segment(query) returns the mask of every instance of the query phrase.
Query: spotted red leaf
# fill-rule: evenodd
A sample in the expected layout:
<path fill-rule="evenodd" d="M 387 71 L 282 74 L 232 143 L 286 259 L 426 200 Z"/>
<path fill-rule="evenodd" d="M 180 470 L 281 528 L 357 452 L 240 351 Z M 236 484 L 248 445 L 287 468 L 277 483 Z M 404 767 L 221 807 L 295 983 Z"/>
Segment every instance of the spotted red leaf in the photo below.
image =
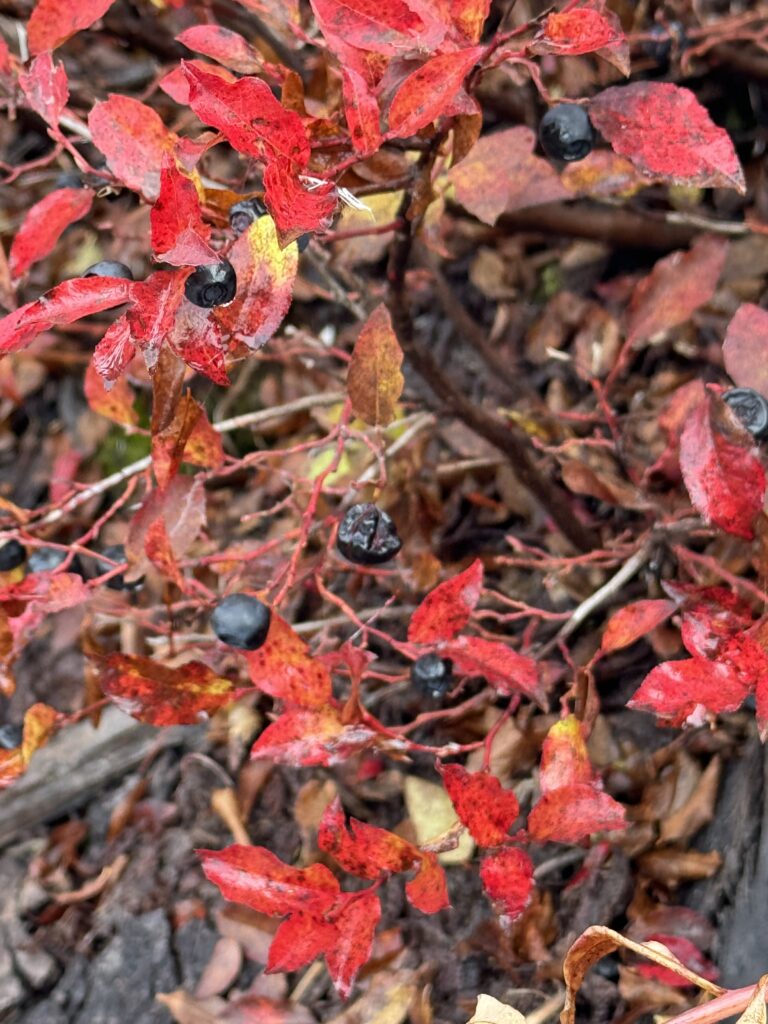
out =
<path fill-rule="evenodd" d="M 161 168 L 166 155 L 174 150 L 176 137 L 164 124 L 154 109 L 128 96 L 111 94 L 106 101 L 95 104 L 87 118 L 94 145 L 105 155 L 110 171 L 130 189 L 139 193 L 153 202 L 159 194 Z"/>
<path fill-rule="evenodd" d="M 626 157 L 646 175 L 663 178 L 674 183 L 704 187 L 729 187 L 743 193 L 745 189 L 744 175 L 732 142 L 726 131 L 713 123 L 708 113 L 690 90 L 670 83 L 645 81 L 604 90 L 591 101 L 589 111 L 592 122 L 619 155 Z"/>
<path fill-rule="evenodd" d="M 67 227 L 86 215 L 91 208 L 93 195 L 90 189 L 63 188 L 52 191 L 29 209 L 13 241 L 9 256 L 9 267 L 12 275 L 17 278 L 24 274 L 33 264 L 50 253 Z"/>
<path fill-rule="evenodd" d="M 138 414 L 134 406 L 136 396 L 131 386 L 124 380 L 120 380 L 110 390 L 106 389 L 103 380 L 94 364 L 90 363 L 86 369 L 84 380 L 84 390 L 86 399 L 91 409 L 95 412 L 106 417 L 116 423 L 127 426 L 136 426 L 138 422 Z"/>
<path fill-rule="evenodd" d="M 768 346 L 768 312 L 751 303 L 742 303 L 728 325 L 723 345 L 723 357 L 726 370 L 737 386 L 751 388 L 768 397 L 768 361 L 765 357 Z"/>
<path fill-rule="evenodd" d="M 318 844 L 320 849 L 331 855 L 346 871 L 361 877 L 374 880 L 384 874 L 405 871 L 420 859 L 420 851 L 410 843 L 389 831 L 352 818 L 347 827 L 340 800 L 336 798 L 324 811 L 318 831 Z"/>
<path fill-rule="evenodd" d="M 666 724 L 680 726 L 690 719 L 695 724 L 701 724 L 706 713 L 714 715 L 738 710 L 747 695 L 748 688 L 734 667 L 728 663 L 711 661 L 696 657 L 686 660 L 665 662 L 652 669 L 628 703 L 628 707 L 652 712 Z"/>
<path fill-rule="evenodd" d="M 309 160 L 310 148 L 304 125 L 298 114 L 283 107 L 265 82 L 255 77 L 247 77 L 231 82 L 187 62 L 181 64 L 190 86 L 189 105 L 201 120 L 219 130 L 237 151 L 261 159 L 269 159 L 278 156 L 301 169 L 305 168 Z M 254 117 L 253 111 L 258 111 L 258 117 Z"/>
<path fill-rule="evenodd" d="M 658 261 L 649 275 L 639 281 L 633 292 L 628 309 L 626 329 L 628 340 L 632 343 L 647 339 L 688 321 L 697 309 L 711 300 L 724 267 L 729 245 L 723 237 L 704 235 L 696 239 L 689 252 L 677 251 Z"/>
<path fill-rule="evenodd" d="M 270 946 L 266 968 L 266 973 L 295 971 L 336 946 L 340 939 L 337 927 L 317 916 L 299 912 L 295 912 L 279 925 Z"/>
<path fill-rule="evenodd" d="M 175 38 L 192 50 L 213 58 L 233 71 L 245 75 L 258 73 L 263 70 L 264 62 L 259 53 L 239 33 L 215 24 L 198 24 L 186 29 Z"/>
<path fill-rule="evenodd" d="M 363 724 L 344 725 L 336 708 L 317 709 L 291 708 L 282 713 L 277 720 L 266 728 L 252 748 L 250 757 L 270 759 L 278 763 L 307 766 L 316 765 L 328 766 L 342 763 L 355 753 L 371 745 L 377 735 Z"/>
<path fill-rule="evenodd" d="M 192 661 L 175 668 L 168 667 L 150 658 L 114 653 L 98 660 L 99 680 L 104 693 L 124 712 L 141 721 L 158 726 L 195 724 L 199 722 L 203 713 L 210 714 L 233 701 L 238 692 L 231 680 L 217 675 L 211 668 L 200 662 Z"/>
<path fill-rule="evenodd" d="M 160 79 L 158 86 L 177 103 L 182 106 L 188 106 L 191 87 L 185 69 L 190 68 L 219 77 L 224 81 L 234 84 L 238 80 L 230 71 L 221 66 L 197 59 L 193 59 L 184 62 L 184 67 L 178 65 Z"/>
<path fill-rule="evenodd" d="M 269 216 L 262 216 L 252 223 L 247 231 L 240 236 L 229 251 L 228 257 L 236 272 L 238 285 L 236 296 L 231 303 L 213 310 L 213 317 L 234 340 L 242 342 L 254 350 L 263 346 L 274 334 L 290 307 L 298 263 L 298 248 L 292 244 L 281 250 L 274 223 Z"/>
<path fill-rule="evenodd" d="M 39 0 L 27 24 L 27 32 L 30 52 L 34 55 L 54 49 L 78 32 L 88 28 L 108 11 L 114 0 L 49 0 Z"/>
<path fill-rule="evenodd" d="M 349 995 L 358 972 L 370 957 L 375 930 L 381 916 L 381 905 L 379 897 L 375 890 L 367 889 L 357 893 L 344 894 L 339 906 L 332 915 L 332 921 L 336 926 L 339 938 L 337 944 L 325 953 L 326 964 L 335 988 L 341 997 L 346 999 Z"/>
<path fill-rule="evenodd" d="M 221 257 L 208 245 L 212 228 L 202 220 L 199 195 L 192 179 L 180 171 L 171 155 L 166 153 L 161 171 L 160 192 L 150 212 L 151 244 L 157 260 L 178 266 L 207 264 L 217 262 Z"/>
<path fill-rule="evenodd" d="M 451 639 L 466 626 L 482 592 L 483 578 L 483 564 L 477 558 L 468 568 L 451 579 L 434 588 L 412 615 L 408 630 L 408 641 L 418 643 L 433 643 L 438 641 Z"/>
<path fill-rule="evenodd" d="M 480 846 L 500 846 L 507 837 L 509 829 L 519 814 L 518 800 L 512 791 L 502 789 L 500 781 L 488 772 L 469 773 L 459 765 L 452 764 L 439 766 L 444 785 L 459 818 Z"/>
<path fill-rule="evenodd" d="M 398 138 L 404 138 L 414 134 L 440 116 L 461 87 L 465 78 L 474 65 L 480 60 L 485 51 L 485 47 L 474 47 L 435 56 L 405 78 L 394 95 L 387 114 L 388 136 Z"/>
<path fill-rule="evenodd" d="M 721 587 L 697 587 L 688 592 L 682 611 L 681 637 L 686 650 L 695 657 L 714 658 L 729 639 L 745 632 L 752 624 L 752 616 L 749 604 L 732 591 Z"/>
<path fill-rule="evenodd" d="M 343 98 L 345 115 L 352 144 L 357 153 L 364 156 L 374 153 L 379 149 L 382 139 L 379 121 L 380 113 L 377 100 L 362 75 L 351 68 L 342 68 Z"/>
<path fill-rule="evenodd" d="M 265 202 L 273 218 L 281 247 L 285 247 L 305 233 L 328 229 L 330 225 L 338 203 L 335 187 L 331 181 L 310 188 L 308 183 L 301 182 L 288 161 L 281 157 L 269 161 L 264 174 Z"/>
<path fill-rule="evenodd" d="M 530 48 L 531 52 L 539 54 L 550 53 L 561 56 L 586 54 L 595 52 L 615 65 L 623 74 L 628 75 L 630 70 L 629 46 L 618 17 L 599 0 L 575 9 L 549 14 Z"/>
<path fill-rule="evenodd" d="M 531 811 L 528 818 L 528 832 L 538 842 L 554 841 L 564 843 L 577 843 L 587 838 L 594 832 L 619 830 L 627 827 L 624 808 L 608 794 L 591 785 L 575 784 L 552 790 L 543 795 Z"/>
<path fill-rule="evenodd" d="M 248 906 L 258 912 L 272 916 L 295 914 L 323 915 L 332 908 L 340 892 L 338 881 L 327 867 L 321 864 L 314 864 L 307 868 L 294 868 L 284 863 L 265 848 L 235 844 L 218 851 L 200 849 L 196 851 L 201 861 L 206 878 L 218 887 L 225 899 Z"/>
<path fill-rule="evenodd" d="M 522 914 L 529 902 L 533 885 L 533 865 L 528 855 L 523 851 L 516 848 L 506 848 L 484 858 L 480 866 L 480 875 L 486 894 L 501 914 L 514 920 Z"/>
<path fill-rule="evenodd" d="M 330 672 L 322 662 L 310 655 L 308 646 L 283 618 L 273 611 L 266 640 L 258 650 L 245 652 L 250 676 L 255 686 L 271 696 L 305 708 L 324 709 L 330 702 L 332 690 Z"/>
<path fill-rule="evenodd" d="M 226 387 L 230 382 L 226 365 L 227 345 L 224 338 L 222 327 L 213 310 L 201 308 L 184 299 L 180 304 L 168 335 L 168 344 L 188 366 L 207 377 L 216 384 Z"/>
<path fill-rule="evenodd" d="M 50 52 L 43 52 L 33 60 L 28 71 L 19 74 L 19 85 L 33 110 L 37 113 L 52 127 L 56 128 L 69 96 L 68 78 L 63 63 L 55 64 Z"/>
<path fill-rule="evenodd" d="M 464 674 L 485 677 L 488 683 L 500 692 L 508 695 L 523 694 L 540 704 L 544 698 L 544 687 L 537 664 L 532 658 L 519 654 L 503 643 L 472 636 L 460 636 L 441 645 L 441 654 L 451 658 L 456 671 Z"/>
<path fill-rule="evenodd" d="M 370 50 L 385 56 L 395 56 L 410 53 L 434 51 L 446 34 L 447 26 L 439 16 L 436 6 L 425 0 L 389 0 L 385 3 L 378 3 L 373 0 L 311 0 L 311 5 L 324 36 L 337 37 L 350 46 L 362 50 Z"/>
<path fill-rule="evenodd" d="M 421 861 L 415 876 L 407 882 L 405 888 L 406 896 L 412 906 L 424 913 L 431 914 L 436 913 L 450 906 L 446 877 L 444 870 L 438 861 L 436 854 L 428 852 L 421 855 Z"/>
<path fill-rule="evenodd" d="M 691 411 L 680 440 L 680 462 L 684 481 L 694 507 L 702 516 L 727 532 L 748 540 L 754 537 L 754 522 L 763 507 L 766 484 L 765 474 L 762 465 L 746 431 L 726 433 L 727 425 L 714 415 L 712 396 L 708 392 L 705 399 Z"/>
<path fill-rule="evenodd" d="M 676 606 L 673 601 L 665 599 L 648 599 L 630 603 L 613 614 L 607 623 L 601 642 L 601 653 L 606 654 L 631 645 L 662 623 L 671 615 Z"/>

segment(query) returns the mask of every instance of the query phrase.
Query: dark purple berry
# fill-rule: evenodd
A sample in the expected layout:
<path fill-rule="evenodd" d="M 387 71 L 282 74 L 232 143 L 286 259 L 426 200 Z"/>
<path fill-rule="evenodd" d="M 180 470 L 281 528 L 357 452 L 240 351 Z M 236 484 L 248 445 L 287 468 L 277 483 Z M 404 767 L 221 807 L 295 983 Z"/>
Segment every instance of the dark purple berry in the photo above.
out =
<path fill-rule="evenodd" d="M 722 397 L 746 429 L 758 440 L 764 440 L 768 435 L 768 401 L 762 395 L 750 388 L 734 388 L 725 392 Z"/>
<path fill-rule="evenodd" d="M 549 158 L 571 162 L 584 159 L 593 148 L 594 132 L 587 112 L 583 107 L 572 104 L 559 104 L 549 109 L 541 120 L 539 128 L 539 139 L 542 147 Z"/>
<path fill-rule="evenodd" d="M 425 695 L 434 698 L 442 697 L 453 686 L 453 662 L 449 659 L 440 657 L 436 654 L 431 653 L 420 656 L 412 665 L 410 673 L 411 681 L 416 688 Z"/>
<path fill-rule="evenodd" d="M 229 223 L 234 234 L 238 237 L 248 230 L 251 224 L 267 213 L 267 209 L 263 202 L 257 198 L 252 198 L 239 201 L 229 208 Z"/>
<path fill-rule="evenodd" d="M 103 575 L 115 568 L 111 563 L 123 564 L 127 561 L 124 545 L 109 545 L 102 550 L 102 554 L 107 561 L 98 560 L 99 575 Z M 106 581 L 106 586 L 111 589 L 121 591 L 138 591 L 143 585 L 145 581 L 143 576 L 134 581 L 126 582 L 123 572 Z"/>
<path fill-rule="evenodd" d="M 218 639 L 229 646 L 240 649 L 252 651 L 262 646 L 268 635 L 271 619 L 271 612 L 268 606 L 256 598 L 241 593 L 229 595 L 219 602 L 213 612 L 210 620 L 211 626 Z"/>
<path fill-rule="evenodd" d="M 237 287 L 237 281 L 235 269 L 229 261 L 225 259 L 216 264 L 206 264 L 199 267 L 185 280 L 185 295 L 190 302 L 200 307 L 211 308 L 227 304 L 234 299 Z"/>
<path fill-rule="evenodd" d="M 87 278 L 94 277 L 109 277 L 133 280 L 133 273 L 127 265 L 119 261 L 105 260 L 97 263 L 88 268 L 82 276 Z"/>
<path fill-rule="evenodd" d="M 0 748 L 7 750 L 13 750 L 21 746 L 23 738 L 23 727 L 19 725 L 7 723 L 0 726 Z"/>
<path fill-rule="evenodd" d="M 388 514 L 380 510 L 373 503 L 362 503 L 353 506 L 346 512 L 339 526 L 337 537 L 337 547 L 340 553 L 351 562 L 363 565 L 378 565 L 391 559 L 400 551 L 402 544 L 393 521 Z"/>
<path fill-rule="evenodd" d="M 0 572 L 8 572 L 21 566 L 25 562 L 27 555 L 26 550 L 17 540 L 13 539 L 0 546 Z"/>
<path fill-rule="evenodd" d="M 679 21 L 670 21 L 667 25 L 655 24 L 648 30 L 647 39 L 642 41 L 640 48 L 643 54 L 657 64 L 663 67 L 669 63 L 672 54 L 673 46 L 679 51 L 683 50 L 687 43 L 687 39 L 684 27 Z"/>
<path fill-rule="evenodd" d="M 54 184 L 55 189 L 73 188 L 80 189 L 84 188 L 84 183 L 81 177 L 78 173 L 71 171 L 66 171 L 57 175 Z"/>
<path fill-rule="evenodd" d="M 50 548 L 35 548 L 29 555 L 27 562 L 28 573 L 52 572 L 65 562 L 68 556 L 68 552 L 62 549 Z M 70 561 L 66 571 L 84 577 L 85 573 L 81 561 L 76 553 Z"/>
<path fill-rule="evenodd" d="M 312 233 L 305 233 L 300 236 L 297 240 L 297 246 L 300 253 L 304 252 L 310 243 L 312 239 Z"/>

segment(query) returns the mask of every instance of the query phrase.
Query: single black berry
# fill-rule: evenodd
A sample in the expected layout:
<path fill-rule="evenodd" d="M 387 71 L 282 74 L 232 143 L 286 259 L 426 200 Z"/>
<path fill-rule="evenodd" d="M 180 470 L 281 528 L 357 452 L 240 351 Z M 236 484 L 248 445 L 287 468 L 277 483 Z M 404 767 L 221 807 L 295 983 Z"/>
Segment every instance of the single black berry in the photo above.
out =
<path fill-rule="evenodd" d="M 57 175 L 54 183 L 55 189 L 73 188 L 80 189 L 84 188 L 84 183 L 81 177 L 78 173 L 71 171 L 66 171 Z"/>
<path fill-rule="evenodd" d="M 734 388 L 723 393 L 723 398 L 747 430 L 758 440 L 762 440 L 768 437 L 768 402 L 764 396 L 750 388 Z"/>
<path fill-rule="evenodd" d="M 7 750 L 12 750 L 21 746 L 23 738 L 23 726 L 7 723 L 0 726 L 0 748 Z"/>
<path fill-rule="evenodd" d="M 52 572 L 65 562 L 68 556 L 68 552 L 62 549 L 50 548 L 36 548 L 29 555 L 27 562 L 27 568 L 30 573 Z M 66 571 L 81 576 L 85 575 L 82 563 L 76 553 L 70 561 Z"/>
<path fill-rule="evenodd" d="M 234 234 L 239 237 L 249 228 L 252 223 L 267 213 L 267 209 L 263 202 L 257 198 L 252 198 L 239 201 L 229 208 L 229 223 Z"/>
<path fill-rule="evenodd" d="M 430 653 L 421 656 L 412 664 L 410 674 L 413 685 L 426 696 L 437 698 L 441 697 L 453 686 L 453 662 L 449 659 L 440 657 L 436 654 Z"/>
<path fill-rule="evenodd" d="M 102 550 L 102 554 L 107 561 L 98 560 L 99 575 L 103 575 L 116 567 L 110 563 L 125 563 L 127 559 L 124 545 L 109 545 Z M 126 582 L 123 572 L 106 581 L 106 586 L 111 589 L 121 591 L 135 591 L 142 588 L 144 581 L 143 576 L 134 581 Z"/>
<path fill-rule="evenodd" d="M 305 233 L 300 236 L 297 240 L 297 244 L 298 250 L 301 254 L 305 251 L 312 239 L 312 233 Z"/>
<path fill-rule="evenodd" d="M 127 265 L 119 261 L 107 260 L 103 260 L 91 266 L 84 272 L 83 277 L 109 277 L 133 280 L 133 273 Z"/>
<path fill-rule="evenodd" d="M 378 565 L 391 559 L 401 550 L 402 542 L 398 535 L 395 525 L 390 516 L 371 503 L 363 503 L 352 506 L 346 513 L 339 526 L 337 537 L 337 547 L 340 553 L 351 562 L 363 565 Z"/>
<path fill-rule="evenodd" d="M 235 269 L 229 261 L 225 259 L 216 264 L 206 264 L 199 267 L 188 277 L 185 283 L 185 294 L 188 300 L 199 307 L 210 308 L 228 304 L 236 295 L 237 281 Z"/>
<path fill-rule="evenodd" d="M 550 158 L 571 162 L 583 159 L 590 153 L 593 145 L 594 133 L 587 111 L 583 108 L 574 104 L 559 104 L 549 109 L 541 120 L 539 128 L 539 138 L 543 149 Z"/>
<path fill-rule="evenodd" d="M 21 566 L 25 561 L 27 556 L 25 548 L 16 540 L 12 539 L 0 547 L 0 572 L 8 572 Z"/>
<path fill-rule="evenodd" d="M 639 46 L 644 55 L 662 67 L 668 65 L 672 53 L 673 45 L 681 52 L 688 42 L 684 27 L 679 21 L 670 21 L 667 25 L 655 24 L 648 30 L 647 37 Z"/>
<path fill-rule="evenodd" d="M 233 594 L 226 597 L 218 603 L 211 616 L 210 622 L 213 630 L 219 640 L 232 647 L 245 650 L 254 650 L 262 646 L 268 634 L 271 620 L 271 612 L 268 606 L 256 598 L 246 594 Z"/>

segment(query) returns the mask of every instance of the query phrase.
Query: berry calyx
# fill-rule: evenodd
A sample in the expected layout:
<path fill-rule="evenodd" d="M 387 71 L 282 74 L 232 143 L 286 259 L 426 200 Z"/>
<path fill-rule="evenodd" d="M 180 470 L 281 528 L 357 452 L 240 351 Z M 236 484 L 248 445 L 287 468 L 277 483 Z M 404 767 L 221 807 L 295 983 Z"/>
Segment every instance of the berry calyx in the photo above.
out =
<path fill-rule="evenodd" d="M 237 287 L 237 281 L 235 269 L 229 261 L 225 259 L 215 264 L 206 264 L 199 267 L 185 280 L 185 295 L 190 302 L 202 308 L 212 308 L 227 304 L 234 299 Z"/>
<path fill-rule="evenodd" d="M 17 540 L 13 539 L 0 546 L 0 572 L 9 572 L 25 563 L 27 555 L 26 550 Z"/>
<path fill-rule="evenodd" d="M 559 104 L 549 109 L 541 120 L 539 128 L 539 140 L 544 151 L 550 158 L 571 162 L 583 159 L 591 152 L 594 140 L 594 132 L 587 111 L 583 108 L 574 104 Z"/>
<path fill-rule="evenodd" d="M 271 619 L 271 609 L 261 601 L 247 594 L 231 594 L 219 602 L 211 615 L 210 624 L 218 639 L 229 646 L 239 649 L 252 651 L 262 646 L 268 635 Z"/>
<path fill-rule="evenodd" d="M 345 558 L 354 563 L 364 565 L 378 565 L 391 559 L 401 550 L 402 543 L 391 517 L 371 503 L 363 503 L 352 506 L 346 513 L 339 526 L 337 537 L 337 549 Z"/>
<path fill-rule="evenodd" d="M 434 698 L 442 697 L 453 686 L 453 664 L 451 659 L 442 658 L 432 652 L 421 656 L 412 664 L 410 672 L 411 681 L 416 688 L 427 696 Z"/>
<path fill-rule="evenodd" d="M 230 207 L 228 216 L 231 230 L 238 237 L 244 233 L 254 222 L 267 213 L 267 209 L 262 201 L 255 197 L 237 202 Z"/>
<path fill-rule="evenodd" d="M 134 280 L 133 274 L 130 268 L 122 262 L 109 260 L 105 260 L 96 263 L 87 269 L 82 276 L 86 278 L 95 277 L 107 277 L 120 278 L 130 280 Z"/>
<path fill-rule="evenodd" d="M 98 560 L 99 574 L 104 574 L 116 567 L 110 563 L 125 563 L 127 559 L 124 544 L 106 546 L 101 553 L 107 561 Z M 144 583 L 144 576 L 140 577 L 136 580 L 129 582 L 125 580 L 124 574 L 120 573 L 107 581 L 106 586 L 111 589 L 120 591 L 124 590 L 131 592 L 141 589 Z"/>
<path fill-rule="evenodd" d="M 762 440 L 768 437 L 768 402 L 764 396 L 750 388 L 734 388 L 723 393 L 722 397 L 746 429 L 758 440 Z"/>

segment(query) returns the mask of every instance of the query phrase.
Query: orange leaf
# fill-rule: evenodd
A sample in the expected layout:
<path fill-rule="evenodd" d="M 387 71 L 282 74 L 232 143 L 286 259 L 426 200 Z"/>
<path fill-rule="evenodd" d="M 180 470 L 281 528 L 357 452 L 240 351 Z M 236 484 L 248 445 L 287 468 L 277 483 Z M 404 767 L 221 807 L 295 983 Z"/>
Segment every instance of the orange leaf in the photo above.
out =
<path fill-rule="evenodd" d="M 310 655 L 308 646 L 283 618 L 272 612 L 267 638 L 260 648 L 245 652 L 250 676 L 255 686 L 272 696 L 302 707 L 322 709 L 330 703 L 332 690 L 330 674 L 324 664 Z"/>
<path fill-rule="evenodd" d="M 371 314 L 361 330 L 355 345 L 347 376 L 347 388 L 355 414 L 369 424 L 375 426 L 387 426 L 395 417 L 396 405 L 402 393 L 405 380 L 400 369 L 403 359 L 403 354 L 394 332 L 388 310 L 382 303 Z"/>
<path fill-rule="evenodd" d="M 134 407 L 135 393 L 124 377 L 116 380 L 108 390 L 102 378 L 92 361 L 86 368 L 84 380 L 84 389 L 86 400 L 93 411 L 119 424 L 126 426 L 136 426 L 138 422 L 138 415 Z"/>

